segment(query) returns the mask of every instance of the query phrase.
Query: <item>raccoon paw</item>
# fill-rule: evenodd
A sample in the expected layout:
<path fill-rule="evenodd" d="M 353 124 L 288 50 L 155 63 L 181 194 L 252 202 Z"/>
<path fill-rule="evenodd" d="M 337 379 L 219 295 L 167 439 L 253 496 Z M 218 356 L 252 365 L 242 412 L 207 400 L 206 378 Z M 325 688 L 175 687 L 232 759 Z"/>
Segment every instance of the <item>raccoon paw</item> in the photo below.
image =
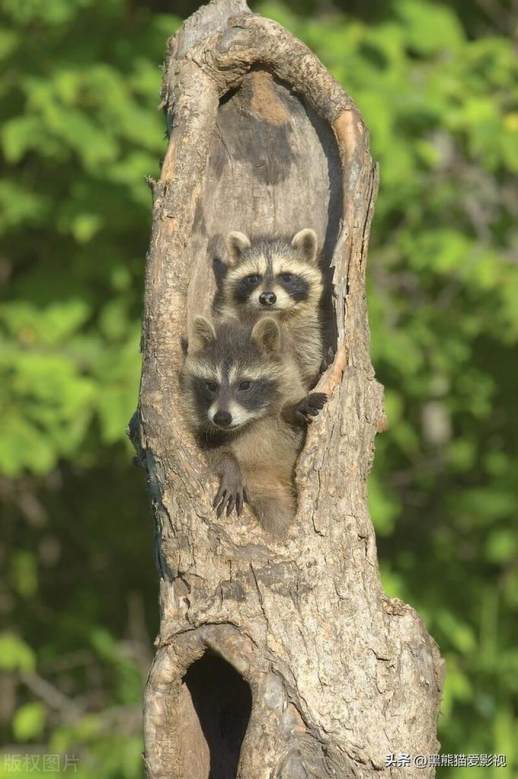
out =
<path fill-rule="evenodd" d="M 213 501 L 213 507 L 216 511 L 217 518 L 221 517 L 225 512 L 228 517 L 235 508 L 237 516 L 240 516 L 245 502 L 248 502 L 248 497 L 246 489 L 242 483 L 240 475 L 225 473 L 222 477 L 219 489 Z"/>
<path fill-rule="evenodd" d="M 311 392 L 297 405 L 297 413 L 306 423 L 310 423 L 314 420 L 312 418 L 318 415 L 320 411 L 324 406 L 328 399 L 328 397 L 325 393 Z"/>

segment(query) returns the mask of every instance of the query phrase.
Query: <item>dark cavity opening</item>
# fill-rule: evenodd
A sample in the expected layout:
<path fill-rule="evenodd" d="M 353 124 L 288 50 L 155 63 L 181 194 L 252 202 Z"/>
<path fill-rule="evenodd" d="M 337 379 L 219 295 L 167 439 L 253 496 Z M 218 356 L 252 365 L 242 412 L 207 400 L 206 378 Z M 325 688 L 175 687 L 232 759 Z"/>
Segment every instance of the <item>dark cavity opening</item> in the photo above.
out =
<path fill-rule="evenodd" d="M 196 713 L 210 752 L 210 766 L 207 779 L 236 779 L 242 742 L 247 729 L 252 707 L 252 697 L 249 685 L 230 664 L 215 654 L 207 653 L 188 669 L 183 681 L 188 687 Z"/>

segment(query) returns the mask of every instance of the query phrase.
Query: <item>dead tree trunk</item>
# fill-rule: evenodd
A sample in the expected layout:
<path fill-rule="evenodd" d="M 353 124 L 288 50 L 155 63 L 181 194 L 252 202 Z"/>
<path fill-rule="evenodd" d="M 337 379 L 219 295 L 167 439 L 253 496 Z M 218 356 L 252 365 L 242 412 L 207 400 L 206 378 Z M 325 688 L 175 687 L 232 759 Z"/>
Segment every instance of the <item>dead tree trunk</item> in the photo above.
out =
<path fill-rule="evenodd" d="M 147 264 L 143 334 L 143 368 L 139 408 L 132 425 L 132 437 L 147 471 L 156 522 L 156 547 L 160 581 L 161 629 L 145 696 L 145 759 L 150 779 L 311 779 L 382 776 L 431 776 L 434 769 L 384 768 L 389 753 L 429 754 L 437 752 L 436 726 L 441 674 L 440 655 L 418 616 L 409 606 L 384 596 L 379 581 L 374 532 L 367 512 L 366 491 L 375 434 L 383 424 L 382 389 L 375 379 L 370 359 L 365 290 L 367 244 L 378 174 L 369 153 L 368 135 L 356 107 L 313 54 L 279 25 L 250 13 L 243 0 L 215 0 L 192 16 L 170 42 L 164 75 L 163 102 L 172 131 L 159 182 L 153 182 L 153 229 Z M 183 421 L 178 373 L 181 362 L 180 339 L 195 314 L 209 312 L 214 289 L 210 259 L 227 231 L 240 230 L 252 235 L 291 235 L 303 227 L 314 228 L 322 241 L 331 327 L 326 337 L 336 350 L 336 359 L 319 384 L 332 396 L 321 418 L 312 426 L 297 467 L 298 513 L 286 539 L 271 537 L 248 510 L 240 520 L 217 519 L 210 505 L 216 485 Z"/>

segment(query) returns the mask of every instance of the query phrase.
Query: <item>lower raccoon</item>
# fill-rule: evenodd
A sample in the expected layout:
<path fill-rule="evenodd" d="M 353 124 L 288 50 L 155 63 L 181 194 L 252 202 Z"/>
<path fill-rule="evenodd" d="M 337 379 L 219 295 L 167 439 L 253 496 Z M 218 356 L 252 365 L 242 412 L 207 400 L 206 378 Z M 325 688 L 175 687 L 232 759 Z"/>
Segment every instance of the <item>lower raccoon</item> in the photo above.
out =
<path fill-rule="evenodd" d="M 306 393 L 294 360 L 282 352 L 280 330 L 275 320 L 267 317 L 261 319 L 253 326 L 241 324 L 236 318 L 224 320 L 214 325 L 204 317 L 196 317 L 192 334 L 186 346 L 186 355 L 182 373 L 182 382 L 190 424 L 213 469 L 221 481 L 213 504 L 219 517 L 223 512 L 240 514 L 245 500 L 249 503 L 265 529 L 279 535 L 285 531 L 296 511 L 296 501 L 293 478 L 296 459 L 303 445 L 306 423 L 318 414 L 328 397 L 321 393 Z"/>

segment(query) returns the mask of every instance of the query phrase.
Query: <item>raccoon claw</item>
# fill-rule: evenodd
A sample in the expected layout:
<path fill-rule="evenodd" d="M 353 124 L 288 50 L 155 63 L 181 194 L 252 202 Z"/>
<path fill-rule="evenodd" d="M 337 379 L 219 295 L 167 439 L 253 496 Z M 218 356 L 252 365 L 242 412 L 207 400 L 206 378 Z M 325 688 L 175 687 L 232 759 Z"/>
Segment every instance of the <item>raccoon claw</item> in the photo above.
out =
<path fill-rule="evenodd" d="M 238 516 L 240 516 L 244 507 L 244 503 L 248 503 L 248 495 L 244 486 L 241 491 L 238 491 L 235 497 L 236 508 L 236 512 Z"/>
<path fill-rule="evenodd" d="M 297 414 L 303 419 L 305 423 L 310 423 L 314 420 L 311 418 L 317 416 L 328 400 L 328 396 L 324 393 L 313 392 L 307 395 L 297 406 Z"/>
<path fill-rule="evenodd" d="M 238 485 L 236 482 L 230 483 L 230 479 L 224 477 L 213 502 L 213 507 L 216 511 L 216 514 L 219 519 L 225 512 L 229 517 L 235 508 L 237 516 L 240 516 L 245 502 L 248 502 L 248 496 L 245 489 L 239 481 Z"/>

